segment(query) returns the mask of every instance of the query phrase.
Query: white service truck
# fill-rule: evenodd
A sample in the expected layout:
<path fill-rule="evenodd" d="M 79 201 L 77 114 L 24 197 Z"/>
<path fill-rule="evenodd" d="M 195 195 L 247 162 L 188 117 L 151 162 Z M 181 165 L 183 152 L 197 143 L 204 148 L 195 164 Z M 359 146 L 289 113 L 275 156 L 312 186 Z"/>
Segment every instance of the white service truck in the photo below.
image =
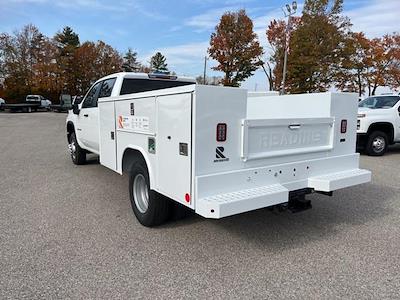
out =
<path fill-rule="evenodd" d="M 327 93 L 283 96 L 257 95 L 251 97 L 245 89 L 196 85 L 194 80 L 170 76 L 127 73 L 118 73 L 102 78 L 94 84 L 80 104 L 75 103 L 67 118 L 67 133 L 72 159 L 75 164 L 84 164 L 88 152 L 100 155 L 100 163 L 120 174 L 129 173 L 129 193 L 133 210 L 140 223 L 146 226 L 153 226 L 166 222 L 172 210 L 184 205 L 203 217 L 216 219 L 261 208 L 285 204 L 294 211 L 310 208 L 310 203 L 303 196 L 314 191 L 329 195 L 335 190 L 369 182 L 372 174 L 367 170 L 359 169 L 359 154 L 355 153 L 357 117 L 357 96 L 353 94 Z"/>
<path fill-rule="evenodd" d="M 375 156 L 381 156 L 385 154 L 389 145 L 391 144 L 400 143 L 400 95 L 378 95 L 376 96 L 368 97 L 359 103 L 357 126 L 357 146 L 364 149 L 368 155 Z"/>

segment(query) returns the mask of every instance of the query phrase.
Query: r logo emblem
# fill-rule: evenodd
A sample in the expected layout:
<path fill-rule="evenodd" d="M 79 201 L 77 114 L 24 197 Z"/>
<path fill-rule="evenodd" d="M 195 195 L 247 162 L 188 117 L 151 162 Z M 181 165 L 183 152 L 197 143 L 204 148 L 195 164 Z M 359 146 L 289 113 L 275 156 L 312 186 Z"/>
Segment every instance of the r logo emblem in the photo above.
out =
<path fill-rule="evenodd" d="M 221 159 L 222 159 L 226 158 L 223 153 L 224 151 L 224 147 L 217 147 L 216 150 L 216 158 Z"/>
<path fill-rule="evenodd" d="M 224 153 L 224 147 L 218 146 L 220 147 L 216 147 L 216 160 L 215 158 L 214 163 L 219 162 L 224 162 L 229 161 L 229 158 L 226 157 Z"/>

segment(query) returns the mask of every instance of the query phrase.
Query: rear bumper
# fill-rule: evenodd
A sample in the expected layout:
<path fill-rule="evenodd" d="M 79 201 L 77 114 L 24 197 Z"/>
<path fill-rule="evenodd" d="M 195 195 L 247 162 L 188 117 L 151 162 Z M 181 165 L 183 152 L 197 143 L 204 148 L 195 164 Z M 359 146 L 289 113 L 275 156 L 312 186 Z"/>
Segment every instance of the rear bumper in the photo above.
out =
<path fill-rule="evenodd" d="M 204 217 L 216 219 L 253 210 L 283 203 L 288 202 L 289 196 L 289 192 L 306 188 L 310 188 L 316 191 L 328 192 L 369 182 L 371 181 L 371 171 L 358 169 L 358 154 L 349 156 L 332 158 L 328 159 L 295 163 L 271 167 L 265 170 L 262 168 L 221 174 L 205 176 L 197 178 L 197 194 L 195 202 L 195 211 Z M 340 163 L 344 167 L 349 168 L 340 170 L 337 165 L 330 165 Z M 215 186 L 220 186 L 224 188 L 218 190 Z M 311 170 L 319 166 L 320 170 Z M 293 180 L 297 175 L 299 180 Z M 207 186 L 208 188 L 207 192 L 204 191 Z M 295 173 L 292 172 L 296 169 Z"/>

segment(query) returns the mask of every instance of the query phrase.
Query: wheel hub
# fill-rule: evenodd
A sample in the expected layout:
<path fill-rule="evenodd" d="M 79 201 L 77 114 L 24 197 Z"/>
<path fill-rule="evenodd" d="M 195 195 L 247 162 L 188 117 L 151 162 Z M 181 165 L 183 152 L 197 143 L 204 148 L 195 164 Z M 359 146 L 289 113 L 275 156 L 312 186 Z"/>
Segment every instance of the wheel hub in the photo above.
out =
<path fill-rule="evenodd" d="M 385 139 L 382 137 L 376 137 L 373 141 L 372 146 L 374 150 L 374 151 L 378 153 L 383 151 L 386 145 Z"/>
<path fill-rule="evenodd" d="M 147 211 L 149 203 L 148 187 L 145 178 L 142 174 L 137 174 L 134 180 L 133 187 L 133 195 L 136 207 L 141 213 L 145 213 Z"/>
<path fill-rule="evenodd" d="M 71 142 L 68 146 L 70 153 L 73 158 L 75 158 L 76 152 L 76 146 L 74 141 L 71 141 Z"/>

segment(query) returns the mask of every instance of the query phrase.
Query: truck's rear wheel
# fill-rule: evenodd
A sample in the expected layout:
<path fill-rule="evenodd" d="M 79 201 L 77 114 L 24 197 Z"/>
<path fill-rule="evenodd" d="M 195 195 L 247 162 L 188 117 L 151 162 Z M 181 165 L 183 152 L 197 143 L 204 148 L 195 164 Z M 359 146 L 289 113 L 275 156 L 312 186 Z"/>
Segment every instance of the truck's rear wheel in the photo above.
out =
<path fill-rule="evenodd" d="M 86 152 L 80 147 L 76 138 L 76 135 L 74 131 L 70 136 L 69 139 L 69 145 L 68 145 L 73 163 L 77 165 L 82 165 L 86 163 Z"/>
<path fill-rule="evenodd" d="M 373 156 L 381 156 L 385 154 L 387 150 L 388 144 L 388 136 L 384 132 L 378 131 L 374 131 L 369 135 L 366 146 L 366 151 L 368 155 Z"/>
<path fill-rule="evenodd" d="M 133 211 L 139 222 L 143 225 L 149 227 L 160 225 L 166 221 L 169 215 L 170 203 L 167 198 L 150 189 L 150 184 L 148 172 L 144 162 L 138 161 L 132 168 L 130 173 L 129 188 L 130 198 Z"/>

